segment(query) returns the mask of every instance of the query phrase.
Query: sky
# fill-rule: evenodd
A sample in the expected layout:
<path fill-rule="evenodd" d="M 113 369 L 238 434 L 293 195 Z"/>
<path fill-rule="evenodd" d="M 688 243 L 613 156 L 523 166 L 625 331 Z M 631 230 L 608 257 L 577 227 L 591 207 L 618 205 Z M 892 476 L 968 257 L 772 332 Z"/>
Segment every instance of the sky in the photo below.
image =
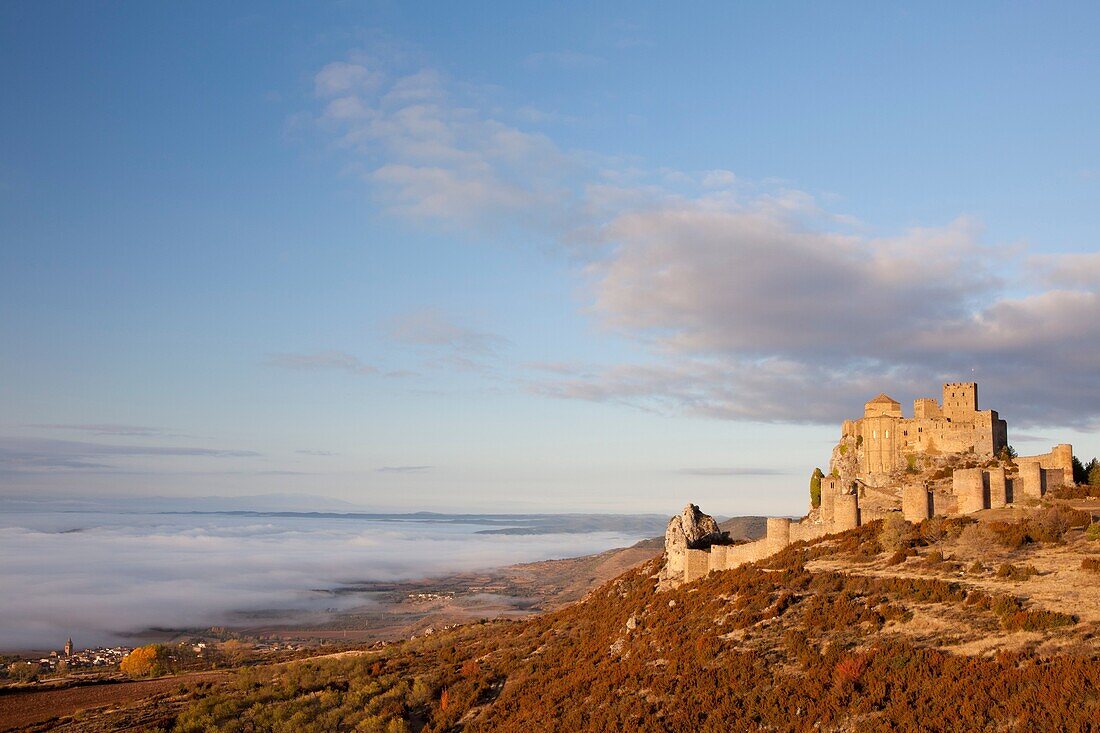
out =
<path fill-rule="evenodd" d="M 195 497 L 290 493 L 383 510 L 674 512 L 691 500 L 714 514 L 803 513 L 809 471 L 826 462 L 842 421 L 882 390 L 903 402 L 938 394 L 941 381 L 978 380 L 980 407 L 999 410 L 1023 455 L 1068 441 L 1084 459 L 1100 453 L 1100 134 L 1100 49 L 1094 41 L 1100 10 L 1094 3 L 551 3 L 7 3 L 0 12 L 0 497 Z"/>

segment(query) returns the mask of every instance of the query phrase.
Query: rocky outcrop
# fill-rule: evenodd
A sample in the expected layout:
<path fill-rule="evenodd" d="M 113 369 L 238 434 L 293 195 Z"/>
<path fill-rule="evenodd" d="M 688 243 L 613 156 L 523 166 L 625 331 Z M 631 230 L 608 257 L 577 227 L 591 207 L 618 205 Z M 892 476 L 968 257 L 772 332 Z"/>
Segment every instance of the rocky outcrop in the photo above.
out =
<path fill-rule="evenodd" d="M 688 504 L 680 515 L 672 517 L 667 527 L 665 535 L 665 542 L 666 550 L 672 546 L 681 546 L 685 549 L 703 549 L 722 541 L 724 536 L 714 518 L 702 512 L 698 506 L 693 504 Z"/>
<path fill-rule="evenodd" d="M 666 562 L 660 576 L 661 584 L 666 586 L 671 582 L 678 582 L 683 578 L 687 549 L 704 549 L 716 544 L 728 543 L 728 537 L 721 530 L 713 517 L 702 512 L 697 505 L 687 504 L 682 513 L 671 518 L 665 533 L 665 550 Z"/>

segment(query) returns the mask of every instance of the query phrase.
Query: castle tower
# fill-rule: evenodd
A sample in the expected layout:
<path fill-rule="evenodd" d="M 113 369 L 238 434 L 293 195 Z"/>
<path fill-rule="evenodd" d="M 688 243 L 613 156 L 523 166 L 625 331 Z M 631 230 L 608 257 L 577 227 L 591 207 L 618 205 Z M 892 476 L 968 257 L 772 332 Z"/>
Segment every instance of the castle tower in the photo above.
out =
<path fill-rule="evenodd" d="M 898 457 L 898 424 L 903 417 L 899 402 L 884 393 L 865 403 L 864 416 L 860 422 L 864 453 L 862 470 L 866 473 L 871 474 L 889 473 L 895 469 Z"/>
<path fill-rule="evenodd" d="M 943 416 L 954 421 L 960 418 L 970 418 L 977 410 L 977 382 L 961 382 L 959 383 L 944 383 L 943 389 L 942 412 Z"/>

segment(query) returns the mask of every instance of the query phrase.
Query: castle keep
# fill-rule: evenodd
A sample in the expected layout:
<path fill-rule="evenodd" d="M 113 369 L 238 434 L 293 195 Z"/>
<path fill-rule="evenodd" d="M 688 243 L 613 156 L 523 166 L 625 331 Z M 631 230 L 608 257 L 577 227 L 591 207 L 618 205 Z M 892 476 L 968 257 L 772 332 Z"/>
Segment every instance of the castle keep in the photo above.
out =
<path fill-rule="evenodd" d="M 979 411 L 976 382 L 944 383 L 942 390 L 942 404 L 931 398 L 921 398 L 914 400 L 913 418 L 904 418 L 900 403 L 883 393 L 865 404 L 863 418 L 845 421 L 842 425 L 842 438 L 852 438 L 863 447 L 860 469 L 868 481 L 907 466 L 907 455 L 974 452 L 979 457 L 994 457 L 1007 446 L 1007 423 L 993 410 Z"/>
<path fill-rule="evenodd" d="M 1008 452 L 1007 423 L 993 410 L 978 411 L 977 382 L 944 383 L 941 403 L 932 398 L 916 399 L 913 418 L 904 417 L 900 403 L 883 393 L 865 403 L 863 417 L 842 423 L 840 440 L 833 450 L 828 474 L 820 479 L 820 497 L 812 500 L 810 511 L 799 522 L 786 518 L 768 518 L 766 538 L 751 543 L 732 544 L 718 532 L 713 520 L 692 504 L 671 521 L 666 536 L 666 565 L 661 581 L 667 585 L 692 581 L 712 571 L 729 569 L 774 555 L 796 541 L 807 541 L 848 530 L 899 511 L 907 521 L 918 522 L 935 515 L 955 515 L 1037 501 L 1050 490 L 1072 480 L 1072 445 L 1059 444 L 1043 455 L 1011 457 Z"/>

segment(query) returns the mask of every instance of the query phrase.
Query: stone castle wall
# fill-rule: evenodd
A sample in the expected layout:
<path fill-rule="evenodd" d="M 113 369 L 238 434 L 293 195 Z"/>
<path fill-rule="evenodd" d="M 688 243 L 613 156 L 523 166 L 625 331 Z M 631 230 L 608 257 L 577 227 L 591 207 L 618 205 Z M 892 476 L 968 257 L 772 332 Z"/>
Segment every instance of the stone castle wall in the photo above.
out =
<path fill-rule="evenodd" d="M 942 405 L 933 398 L 920 398 L 914 401 L 913 418 L 904 418 L 899 403 L 883 394 L 865 404 L 863 419 L 844 421 L 841 432 L 842 438 L 857 438 L 862 449 L 861 473 L 866 477 L 890 473 L 906 467 L 909 455 L 972 452 L 979 456 L 992 457 L 1008 444 L 1006 423 L 994 410 L 978 411 L 977 406 L 977 383 L 946 383 L 942 389 Z"/>
<path fill-rule="evenodd" d="M 937 496 L 923 486 L 905 486 L 901 491 L 900 506 L 902 516 L 908 521 L 916 523 L 936 515 L 965 514 L 1017 504 L 1029 497 L 1039 498 L 1064 481 L 1067 475 L 1062 468 L 1042 467 L 1064 460 L 1065 448 L 1069 448 L 1072 461 L 1072 446 L 1058 446 L 1041 460 L 1020 459 L 1019 473 L 1007 477 L 1004 467 L 957 469 L 952 474 L 953 503 L 937 503 Z M 773 556 L 794 543 L 813 540 L 852 529 L 884 516 L 880 514 L 863 516 L 858 492 L 842 490 L 836 477 L 826 477 L 822 482 L 820 521 L 793 521 L 788 518 L 768 518 L 766 536 L 757 541 L 734 545 L 715 545 L 705 549 L 689 549 L 682 559 L 669 555 L 669 563 L 677 562 L 676 573 L 682 568 L 684 583 L 696 580 L 712 572 L 728 570 Z"/>
<path fill-rule="evenodd" d="M 1014 474 L 1008 475 L 1004 466 L 981 468 L 957 468 L 952 472 L 950 492 L 934 482 L 922 486 L 889 474 L 907 467 L 907 456 L 919 453 L 973 453 L 976 457 L 991 458 L 1007 445 L 1007 425 L 994 410 L 978 411 L 977 383 L 963 382 L 943 384 L 942 403 L 930 397 L 914 401 L 914 418 L 904 418 L 898 402 L 883 394 L 866 403 L 862 419 L 843 421 L 841 443 L 835 448 L 829 475 L 821 479 L 821 505 L 800 521 L 783 518 L 768 518 L 766 536 L 754 542 L 735 545 L 713 544 L 705 549 L 670 552 L 666 533 L 667 571 L 687 583 L 713 572 L 731 569 L 775 555 L 793 543 L 812 540 L 853 529 L 900 509 L 904 519 L 916 523 L 937 515 L 969 514 L 1039 499 L 1050 490 L 1072 479 L 1072 445 L 1058 444 L 1047 453 L 1016 458 Z M 868 506 L 860 507 L 862 495 Z"/>

